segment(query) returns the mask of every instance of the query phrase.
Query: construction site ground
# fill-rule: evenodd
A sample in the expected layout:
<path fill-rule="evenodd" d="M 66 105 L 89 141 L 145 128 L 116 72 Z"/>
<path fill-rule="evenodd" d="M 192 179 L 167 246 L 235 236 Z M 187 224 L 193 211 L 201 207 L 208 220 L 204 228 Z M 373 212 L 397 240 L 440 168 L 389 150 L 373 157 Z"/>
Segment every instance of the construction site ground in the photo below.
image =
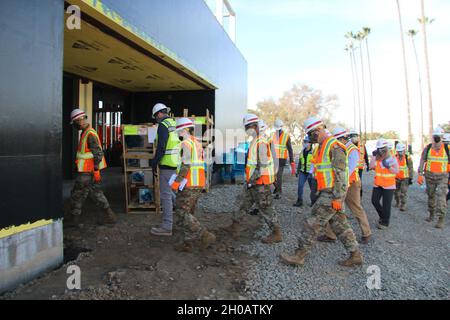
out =
<path fill-rule="evenodd" d="M 297 268 L 283 265 L 278 257 L 281 252 L 294 252 L 304 219 L 310 214 L 309 206 L 299 209 L 292 206 L 296 199 L 297 179 L 286 173 L 284 193 L 282 200 L 274 200 L 274 208 L 279 214 L 285 239 L 283 243 L 271 246 L 261 244 L 259 238 L 269 232 L 258 217 L 247 215 L 244 220 L 242 236 L 236 240 L 220 229 L 231 222 L 231 212 L 238 210 L 239 200 L 245 188 L 241 185 L 218 185 L 201 198 L 196 213 L 202 223 L 217 234 L 217 243 L 207 250 L 195 249 L 192 254 L 174 251 L 174 245 L 180 242 L 180 233 L 175 229 L 173 237 L 160 238 L 150 234 L 150 228 L 161 223 L 161 216 L 151 215 L 125 215 L 124 210 L 123 178 L 120 169 L 108 169 L 104 175 L 104 191 L 119 219 L 119 223 L 112 227 L 100 226 L 95 222 L 101 213 L 89 199 L 85 204 L 81 225 L 76 228 L 66 226 L 64 232 L 65 264 L 35 280 L 3 295 L 0 299 L 186 299 L 194 300 L 231 299 L 245 300 L 250 299 L 450 299 L 450 228 L 448 220 L 444 230 L 436 230 L 433 225 L 424 221 L 427 215 L 426 194 L 417 186 L 411 186 L 408 209 L 405 214 L 393 208 L 391 228 L 381 231 L 375 229 L 378 218 L 370 202 L 372 175 L 365 174 L 363 203 L 368 215 L 374 234 L 373 240 L 368 246 L 360 246 L 366 260 L 362 267 L 347 269 L 338 266 L 336 261 L 346 257 L 342 244 L 317 243 L 303 267 Z M 68 265 L 79 265 L 81 272 L 81 290 L 67 290 Z M 381 269 L 381 288 L 371 290 L 366 286 L 368 277 L 367 268 L 375 265 Z M 66 182 L 64 189 L 64 210 L 68 213 L 70 190 L 73 182 Z M 360 231 L 355 219 L 350 219 L 356 233 L 360 237 Z M 306 187 L 305 203 L 309 193 Z"/>

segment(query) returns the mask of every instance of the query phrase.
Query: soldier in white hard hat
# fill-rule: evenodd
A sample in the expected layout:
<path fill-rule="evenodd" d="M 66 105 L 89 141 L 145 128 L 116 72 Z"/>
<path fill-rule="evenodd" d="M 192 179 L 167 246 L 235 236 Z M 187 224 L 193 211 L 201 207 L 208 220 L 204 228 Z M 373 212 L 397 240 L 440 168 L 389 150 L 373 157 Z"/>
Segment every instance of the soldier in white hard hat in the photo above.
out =
<path fill-rule="evenodd" d="M 240 231 L 241 221 L 244 215 L 246 215 L 255 203 L 264 220 L 271 230 L 271 234 L 261 239 L 264 244 L 270 244 L 282 242 L 282 235 L 277 213 L 272 209 L 272 196 L 270 188 L 274 181 L 275 177 L 274 165 L 271 150 L 267 141 L 260 133 L 259 122 L 259 118 L 253 114 L 246 114 L 243 122 L 247 134 L 253 138 L 249 148 L 246 165 L 246 189 L 244 197 L 238 211 L 233 212 L 232 224 L 224 229 L 236 238 L 240 236 Z"/>
<path fill-rule="evenodd" d="M 407 198 L 408 188 L 412 184 L 414 171 L 413 166 L 413 161 L 411 157 L 407 154 L 406 149 L 406 145 L 399 142 L 396 147 L 396 157 L 399 167 L 399 172 L 396 177 L 395 203 L 395 207 L 398 207 L 402 212 L 406 211 Z"/>
<path fill-rule="evenodd" d="M 116 216 L 110 207 L 109 203 L 102 190 L 100 185 L 101 181 L 101 176 L 100 172 L 107 167 L 99 137 L 96 131 L 90 125 L 87 121 L 87 115 L 83 110 L 76 108 L 71 113 L 71 123 L 77 131 L 82 131 L 78 145 L 76 159 L 77 175 L 71 195 L 71 213 L 74 219 L 73 223 L 77 225 L 82 212 L 82 207 L 88 195 L 96 206 L 103 210 L 102 220 L 98 221 L 102 224 L 115 224 L 117 220 Z"/>
<path fill-rule="evenodd" d="M 295 167 L 295 160 L 293 154 L 293 150 L 291 141 L 290 134 L 283 129 L 284 124 L 281 119 L 277 119 L 274 124 L 275 131 L 271 138 L 271 146 L 274 151 L 274 156 L 276 175 L 275 186 L 274 195 L 275 193 L 274 199 L 281 199 L 283 180 L 283 176 L 284 168 L 289 158 L 291 170 L 291 174 L 295 175 L 296 172 Z"/>
<path fill-rule="evenodd" d="M 347 166 L 346 147 L 332 136 L 327 133 L 325 126 L 321 119 L 317 117 L 311 117 L 305 122 L 304 127 L 311 143 L 318 143 L 319 147 L 315 151 L 313 159 L 314 163 L 314 175 L 317 181 L 319 196 L 312 209 L 311 214 L 304 225 L 298 247 L 294 255 L 282 254 L 281 259 L 286 263 L 292 265 L 303 265 L 307 255 L 316 241 L 318 236 L 324 229 L 329 222 L 332 229 L 343 244 L 350 257 L 343 261 L 339 262 L 340 266 L 351 267 L 363 264 L 363 258 L 357 240 L 344 212 L 343 204 L 345 197 L 348 183 Z"/>
<path fill-rule="evenodd" d="M 152 116 L 158 123 L 157 137 L 155 142 L 157 146 L 156 154 L 151 163 L 154 173 L 159 168 L 160 195 L 163 212 L 163 223 L 158 227 L 151 228 L 151 234 L 158 236 L 172 236 L 173 220 L 173 204 L 174 206 L 173 194 L 169 182 L 172 176 L 175 175 L 179 162 L 179 147 L 180 143 L 176 129 L 176 121 L 169 117 L 170 108 L 161 103 L 157 103 L 152 110 Z"/>
<path fill-rule="evenodd" d="M 428 203 L 429 217 L 425 220 L 429 222 L 434 222 L 435 213 L 439 215 L 439 220 L 435 227 L 439 229 L 444 228 L 444 224 L 447 208 L 446 196 L 448 189 L 448 178 L 450 166 L 450 159 L 449 146 L 442 142 L 445 133 L 443 129 L 438 126 L 433 133 L 433 141 L 423 150 L 418 171 L 419 175 L 418 182 L 421 186 L 424 182 L 424 177 L 425 175 L 428 198 Z"/>

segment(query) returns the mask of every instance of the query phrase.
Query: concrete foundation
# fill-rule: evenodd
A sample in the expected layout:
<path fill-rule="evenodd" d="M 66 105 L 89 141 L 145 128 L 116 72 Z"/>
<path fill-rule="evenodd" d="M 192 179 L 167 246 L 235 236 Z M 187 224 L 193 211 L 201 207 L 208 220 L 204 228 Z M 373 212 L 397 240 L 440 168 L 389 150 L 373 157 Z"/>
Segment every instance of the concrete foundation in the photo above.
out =
<path fill-rule="evenodd" d="M 60 266 L 63 262 L 63 227 L 62 220 L 58 220 L 48 225 L 25 231 L 0 239 L 0 293 L 11 290 L 23 283 L 30 281 L 43 273 Z"/>

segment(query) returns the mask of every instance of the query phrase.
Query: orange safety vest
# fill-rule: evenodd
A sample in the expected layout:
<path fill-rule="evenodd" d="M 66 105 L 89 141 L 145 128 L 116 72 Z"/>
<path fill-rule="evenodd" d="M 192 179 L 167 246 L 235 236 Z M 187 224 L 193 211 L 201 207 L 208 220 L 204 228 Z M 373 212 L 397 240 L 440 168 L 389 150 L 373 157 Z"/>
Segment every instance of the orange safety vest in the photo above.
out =
<path fill-rule="evenodd" d="M 83 173 L 89 173 L 94 171 L 94 157 L 91 151 L 88 146 L 88 142 L 87 142 L 89 135 L 93 135 L 97 139 L 99 147 L 102 148 L 100 140 L 96 131 L 92 128 L 87 128 L 82 134 L 78 146 L 76 158 L 76 163 L 78 172 Z M 107 166 L 104 156 L 99 165 L 99 170 L 105 169 Z"/>
<path fill-rule="evenodd" d="M 366 149 L 364 145 L 360 143 L 359 147 L 358 148 L 360 156 L 358 167 L 360 170 L 364 170 L 365 164 Z"/>
<path fill-rule="evenodd" d="M 246 179 L 247 183 L 250 182 L 251 177 L 258 166 L 259 165 L 261 177 L 256 181 L 256 185 L 269 185 L 275 183 L 275 176 L 274 163 L 270 146 L 266 139 L 262 136 L 258 136 L 257 138 L 253 140 L 249 148 L 247 160 L 246 171 Z M 267 148 L 267 158 L 268 160 L 266 164 L 258 163 L 258 155 L 260 148 L 261 144 L 265 144 Z"/>
<path fill-rule="evenodd" d="M 434 173 L 444 173 L 449 172 L 449 159 L 445 150 L 444 144 L 443 143 L 439 151 L 434 150 L 436 149 L 430 148 L 427 159 L 426 171 Z"/>
<path fill-rule="evenodd" d="M 349 185 L 353 184 L 354 182 L 358 182 L 360 179 L 358 171 L 358 165 L 353 172 L 349 175 Z M 351 141 L 347 147 L 347 159 L 348 159 L 351 153 L 355 151 L 357 151 L 359 154 L 359 150 Z"/>
<path fill-rule="evenodd" d="M 401 179 L 401 180 L 410 178 L 409 177 L 409 171 L 408 164 L 406 159 L 406 155 L 404 155 L 402 160 L 400 160 L 398 153 L 396 156 L 397 161 L 399 165 L 399 172 L 396 177 L 396 179 Z"/>
<path fill-rule="evenodd" d="M 289 138 L 289 134 L 288 134 L 283 131 L 282 131 L 281 135 L 277 135 L 279 131 L 276 131 L 273 136 L 272 139 L 272 143 L 273 143 L 277 159 L 287 159 L 288 157 L 287 143 Z"/>
<path fill-rule="evenodd" d="M 331 189 L 334 187 L 335 179 L 335 174 L 332 166 L 331 155 L 330 157 L 331 149 L 336 145 L 340 146 L 346 153 L 347 149 L 346 146 L 341 143 L 335 138 L 332 136 L 330 136 L 316 149 L 313 157 L 314 163 L 314 176 L 317 181 L 318 191 L 326 189 Z M 348 177 L 348 163 L 347 166 L 346 164 Z"/>
<path fill-rule="evenodd" d="M 375 170 L 375 183 L 374 183 L 377 187 L 388 188 L 395 187 L 396 183 L 395 178 L 396 178 L 396 174 L 391 173 L 389 169 L 382 167 L 382 161 L 378 160 L 377 159 Z"/>
<path fill-rule="evenodd" d="M 205 187 L 206 183 L 205 174 L 205 164 L 203 154 L 203 149 L 201 145 L 195 137 L 191 136 L 188 140 L 183 140 L 182 145 L 187 147 L 190 150 L 191 158 L 189 171 L 186 177 L 187 183 L 185 188 L 201 188 Z"/>

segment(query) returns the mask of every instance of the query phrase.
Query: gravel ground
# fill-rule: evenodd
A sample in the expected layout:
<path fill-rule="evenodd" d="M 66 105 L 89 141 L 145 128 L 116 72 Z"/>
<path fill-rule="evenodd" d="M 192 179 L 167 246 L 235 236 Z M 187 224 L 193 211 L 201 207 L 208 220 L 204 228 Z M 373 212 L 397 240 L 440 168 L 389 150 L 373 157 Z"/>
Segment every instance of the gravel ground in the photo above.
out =
<path fill-rule="evenodd" d="M 340 243 L 329 244 L 317 243 L 308 257 L 303 267 L 291 267 L 280 262 L 279 254 L 286 251 L 292 253 L 297 245 L 297 240 L 304 218 L 310 214 L 310 207 L 300 210 L 292 206 L 296 199 L 297 180 L 291 177 L 286 177 L 283 199 L 274 201 L 274 208 L 279 214 L 285 241 L 274 246 L 267 246 L 257 241 L 241 247 L 242 250 L 256 257 L 256 262 L 248 268 L 245 295 L 252 299 L 450 299 L 450 270 L 449 266 L 450 240 L 450 226 L 447 218 L 446 230 L 435 229 L 434 225 L 424 221 L 427 215 L 426 194 L 417 186 L 411 186 L 408 212 L 402 213 L 393 207 L 391 225 L 388 230 L 382 231 L 375 229 L 378 218 L 377 214 L 370 202 L 372 175 L 365 175 L 363 205 L 368 215 L 374 235 L 373 240 L 368 246 L 360 246 L 365 259 L 363 267 L 349 269 L 338 266 L 337 261 L 346 257 L 346 252 Z M 369 290 L 366 285 L 369 275 L 366 270 L 374 264 L 381 269 L 381 290 Z M 355 219 L 350 219 L 358 239 L 361 231 Z M 259 235 L 267 233 L 267 228 L 259 231 Z M 227 203 L 217 203 L 222 207 Z"/>

